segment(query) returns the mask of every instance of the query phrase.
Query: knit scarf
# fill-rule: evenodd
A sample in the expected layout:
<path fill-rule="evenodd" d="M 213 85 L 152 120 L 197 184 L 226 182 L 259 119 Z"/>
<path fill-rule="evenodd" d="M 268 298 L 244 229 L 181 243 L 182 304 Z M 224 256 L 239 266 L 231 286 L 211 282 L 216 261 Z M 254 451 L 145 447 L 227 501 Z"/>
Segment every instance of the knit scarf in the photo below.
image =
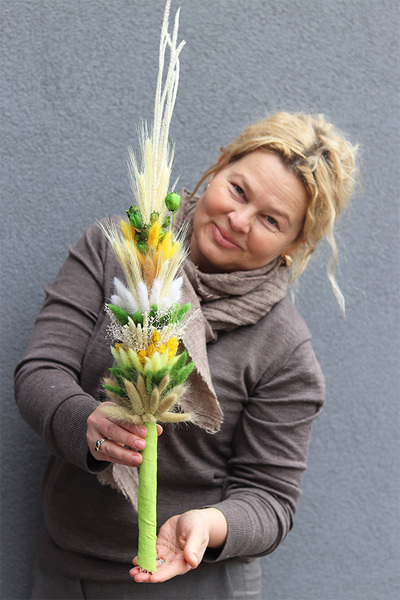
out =
<path fill-rule="evenodd" d="M 184 264 L 183 269 L 200 302 L 202 314 L 206 322 L 206 342 L 216 341 L 219 331 L 230 331 L 240 326 L 255 324 L 278 302 L 286 295 L 288 280 L 287 270 L 280 257 L 262 267 L 248 271 L 239 271 L 228 273 L 205 273 L 201 271 L 187 258 Z M 190 193 L 183 189 L 180 193 L 183 199 L 175 226 L 178 230 L 183 223 L 187 226 L 186 241 L 189 246 L 193 230 L 193 219 L 199 197 L 190 198 Z"/>

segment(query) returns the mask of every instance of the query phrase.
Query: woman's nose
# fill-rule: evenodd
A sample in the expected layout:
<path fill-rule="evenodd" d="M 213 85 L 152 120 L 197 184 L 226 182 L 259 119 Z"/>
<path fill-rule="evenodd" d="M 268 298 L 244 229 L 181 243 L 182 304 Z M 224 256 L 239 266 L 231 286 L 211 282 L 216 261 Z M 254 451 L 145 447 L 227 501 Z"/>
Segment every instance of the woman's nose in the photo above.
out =
<path fill-rule="evenodd" d="M 245 206 L 241 206 L 228 213 L 228 218 L 232 229 L 239 232 L 247 233 L 250 229 L 251 217 L 251 212 L 249 208 Z"/>

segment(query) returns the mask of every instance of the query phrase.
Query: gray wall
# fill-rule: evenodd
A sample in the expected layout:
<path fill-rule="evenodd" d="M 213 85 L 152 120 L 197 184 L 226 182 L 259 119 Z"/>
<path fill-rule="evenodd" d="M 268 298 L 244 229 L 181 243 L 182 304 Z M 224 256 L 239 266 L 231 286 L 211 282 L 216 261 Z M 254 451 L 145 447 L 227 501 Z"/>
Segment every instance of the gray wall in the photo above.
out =
<path fill-rule="evenodd" d="M 398 597 L 399 536 L 398 525 L 399 324 L 398 167 L 398 15 L 397 0 L 182 0 L 181 36 L 188 41 L 182 55 L 181 83 L 171 132 L 176 144 L 176 173 L 189 188 L 217 155 L 220 145 L 235 136 L 249 121 L 280 108 L 324 113 L 361 145 L 363 188 L 340 227 L 342 256 L 339 280 L 347 298 L 347 318 L 343 320 L 332 296 L 323 265 L 328 250 L 320 249 L 300 282 L 297 303 L 312 331 L 315 349 L 327 378 L 327 405 L 315 428 L 295 528 L 278 551 L 263 560 L 265 598 L 292 600 L 393 599 Z M 2 485 L 2 599 L 28 598 L 36 532 L 41 523 L 40 482 L 47 452 L 42 442 L 20 418 L 13 403 L 12 368 L 22 355 L 43 297 L 43 285 L 55 276 L 69 247 L 92 221 L 110 212 L 122 213 L 131 202 L 125 160 L 127 144 L 136 145 L 136 126 L 140 117 L 151 120 L 163 0 L 3 0 L 1 189 L 2 283 Z"/>

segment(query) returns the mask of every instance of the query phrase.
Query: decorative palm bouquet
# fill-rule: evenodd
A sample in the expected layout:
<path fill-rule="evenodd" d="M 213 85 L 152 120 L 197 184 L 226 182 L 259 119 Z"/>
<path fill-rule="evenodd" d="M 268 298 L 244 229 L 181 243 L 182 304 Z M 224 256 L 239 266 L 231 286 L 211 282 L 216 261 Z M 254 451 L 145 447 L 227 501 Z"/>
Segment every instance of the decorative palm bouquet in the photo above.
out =
<path fill-rule="evenodd" d="M 179 9 L 176 14 L 172 36 L 168 32 L 170 0 L 167 0 L 162 27 L 159 56 L 159 69 L 155 100 L 154 121 L 150 133 L 145 125 L 142 126 L 140 139 L 142 162 L 140 168 L 130 148 L 128 161 L 131 187 L 135 202 L 127 211 L 128 221 L 122 219 L 119 225 L 111 224 L 103 230 L 125 275 L 126 284 L 115 278 L 115 292 L 106 308 L 111 322 L 109 329 L 115 343 L 111 350 L 115 363 L 103 384 L 108 397 L 116 404 L 102 406 L 103 413 L 112 419 L 145 425 L 148 430 L 142 464 L 139 469 L 138 513 L 139 533 L 138 565 L 145 571 L 154 572 L 156 565 L 157 422 L 182 422 L 191 418 L 191 414 L 182 412 L 178 402 L 186 389 L 185 383 L 195 364 L 189 361 L 187 351 L 180 349 L 180 341 L 188 321 L 187 316 L 190 304 L 180 306 L 182 279 L 178 274 L 186 253 L 182 243 L 182 236 L 174 234 L 173 227 L 180 200 L 179 195 L 168 190 L 174 154 L 168 142 L 169 127 L 176 97 L 179 75 L 179 55 L 184 43 L 177 44 Z M 169 64 L 164 81 L 165 54 L 168 47 L 170 54 Z"/>

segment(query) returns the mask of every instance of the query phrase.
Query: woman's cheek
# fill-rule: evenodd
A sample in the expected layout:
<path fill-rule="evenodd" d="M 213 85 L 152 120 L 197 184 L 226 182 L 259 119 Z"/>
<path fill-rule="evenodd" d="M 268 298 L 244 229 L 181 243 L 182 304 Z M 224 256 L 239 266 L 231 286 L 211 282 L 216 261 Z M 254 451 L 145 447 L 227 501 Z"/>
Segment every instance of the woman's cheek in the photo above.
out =
<path fill-rule="evenodd" d="M 226 197 L 223 192 L 219 193 L 215 193 L 212 197 L 206 198 L 204 209 L 206 213 L 212 217 L 221 214 L 226 214 L 232 210 L 232 204 L 231 199 Z"/>

